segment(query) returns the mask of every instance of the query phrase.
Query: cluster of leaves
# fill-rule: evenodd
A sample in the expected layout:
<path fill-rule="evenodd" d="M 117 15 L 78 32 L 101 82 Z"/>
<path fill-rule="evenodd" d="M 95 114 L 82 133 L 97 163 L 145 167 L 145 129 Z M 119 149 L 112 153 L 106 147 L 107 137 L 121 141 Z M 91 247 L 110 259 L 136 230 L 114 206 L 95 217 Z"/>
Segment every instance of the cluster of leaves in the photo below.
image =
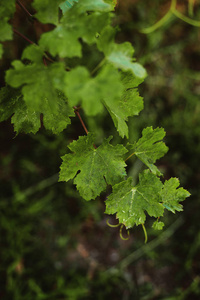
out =
<path fill-rule="evenodd" d="M 131 44 L 127 42 L 118 45 L 115 41 L 117 29 L 112 26 L 113 12 L 116 3 L 110 0 L 94 0 L 64 1 L 59 0 L 52 2 L 35 0 L 32 5 L 36 11 L 35 17 L 42 23 L 53 24 L 55 28 L 50 31 L 42 34 L 37 44 L 32 44 L 25 48 L 22 54 L 22 60 L 16 60 L 12 62 L 12 68 L 7 70 L 5 78 L 7 86 L 1 89 L 0 96 L 0 122 L 12 116 L 11 121 L 17 134 L 22 132 L 35 134 L 41 127 L 41 120 L 46 129 L 50 130 L 57 135 L 71 123 L 71 118 L 75 116 L 75 110 L 79 107 L 88 116 L 97 116 L 107 109 L 121 138 L 129 137 L 127 118 L 138 114 L 143 108 L 143 101 L 138 92 L 137 88 L 146 76 L 146 70 L 133 59 L 134 50 Z M 152 217 L 158 218 L 163 216 L 164 209 L 174 212 L 183 210 L 180 202 L 189 196 L 188 192 L 179 186 L 179 179 L 173 178 L 163 183 L 159 178 L 162 174 L 154 163 L 168 151 L 163 141 L 166 132 L 161 128 L 148 127 L 142 131 L 142 137 L 133 144 L 112 146 L 110 142 L 113 137 L 106 138 L 99 147 L 95 147 L 95 135 L 91 132 L 68 145 L 71 152 L 63 156 L 59 181 L 66 181 L 73 179 L 81 196 L 86 200 L 94 199 L 107 189 L 107 185 L 112 185 L 112 192 L 105 202 L 107 214 L 115 214 L 119 221 L 128 228 L 145 223 L 146 213 Z M 134 155 L 149 168 L 140 174 L 138 184 L 134 186 L 131 177 L 127 177 L 125 161 Z M 0 36 L 1 42 L 12 37 L 11 26 L 7 23 L 14 11 L 15 1 L 9 0 L 1 11 L 3 17 L 4 35 L 7 31 L 7 37 Z M 82 64 L 81 59 L 95 50 L 95 62 Z M 154 228 L 161 229 L 164 224 L 157 219 L 154 223 Z M 86 55 L 84 51 L 86 46 L 88 50 Z M 129 157 L 124 157 L 129 151 Z"/>

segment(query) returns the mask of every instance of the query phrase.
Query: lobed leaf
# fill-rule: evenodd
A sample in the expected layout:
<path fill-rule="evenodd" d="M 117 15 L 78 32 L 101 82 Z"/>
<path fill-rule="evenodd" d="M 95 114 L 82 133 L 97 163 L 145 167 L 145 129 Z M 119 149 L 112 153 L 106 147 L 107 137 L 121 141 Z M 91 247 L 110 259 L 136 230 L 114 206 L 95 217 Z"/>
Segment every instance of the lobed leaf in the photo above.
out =
<path fill-rule="evenodd" d="M 169 180 L 165 181 L 163 188 L 161 192 L 162 201 L 165 208 L 170 211 L 174 213 L 176 212 L 174 211 L 181 211 L 183 210 L 182 206 L 179 202 L 186 200 L 184 199 L 190 196 L 190 193 L 186 190 L 182 188 L 178 188 L 180 184 L 178 179 L 176 178 L 170 178 Z"/>
<path fill-rule="evenodd" d="M 113 191 L 111 195 L 107 198 L 106 203 L 106 209 L 105 213 L 112 214 L 116 213 L 117 220 L 119 218 L 119 223 L 123 223 L 127 228 L 131 228 L 135 225 L 144 224 L 146 219 L 145 210 L 150 216 L 157 217 L 162 216 L 164 211 L 164 207 L 161 203 L 161 199 L 160 192 L 162 188 L 162 184 L 159 178 L 155 175 L 149 172 L 149 170 L 145 170 L 144 172 L 139 175 L 139 182 L 137 186 L 133 186 L 132 178 L 129 177 L 128 179 L 117 184 L 113 187 Z"/>
<path fill-rule="evenodd" d="M 67 75 L 67 95 L 71 106 L 77 106 L 81 102 L 82 107 L 87 115 L 93 116 L 99 113 L 103 110 L 103 100 L 108 98 L 115 105 L 117 105 L 123 90 L 123 86 L 120 80 L 120 76 L 118 72 L 112 66 L 106 65 L 101 70 L 97 76 L 93 78 L 90 75 L 88 71 L 85 67 L 78 67 L 70 71 Z"/>
<path fill-rule="evenodd" d="M 90 133 L 86 136 L 81 137 L 76 141 L 72 142 L 68 147 L 73 153 L 71 154 L 67 154 L 62 157 L 63 161 L 61 167 L 59 181 L 67 181 L 74 178 L 74 182 L 79 190 L 81 196 L 86 200 L 95 199 L 100 193 L 106 189 L 107 184 L 113 185 L 123 179 L 126 174 L 125 169 L 126 164 L 124 163 L 123 156 L 127 151 L 122 145 L 112 146 L 109 142 L 111 137 L 103 142 L 98 148 L 94 148 L 94 136 Z"/>
<path fill-rule="evenodd" d="M 42 63 L 36 63 L 25 65 L 20 61 L 15 61 L 11 64 L 15 69 L 11 69 L 6 72 L 6 82 L 13 87 L 17 88 L 22 86 L 22 93 L 25 101 L 28 108 L 34 110 L 41 110 L 42 104 L 44 99 L 48 99 L 49 105 L 52 110 L 58 109 L 57 101 L 58 103 L 58 97 L 57 90 L 61 89 L 65 89 L 65 84 L 64 80 L 66 73 L 63 63 L 55 63 L 47 67 Z"/>
<path fill-rule="evenodd" d="M 68 126 L 71 122 L 70 116 L 71 117 L 75 116 L 74 110 L 69 106 L 66 97 L 61 93 L 57 91 L 58 101 L 58 108 L 55 112 L 50 109 L 48 99 L 44 99 L 40 110 L 35 110 L 28 108 L 24 101 L 19 89 L 14 89 L 10 87 L 5 87 L 0 90 L 0 121 L 3 121 L 7 119 L 12 115 L 11 121 L 17 134 L 21 132 L 30 133 L 36 133 L 40 129 L 41 125 L 40 119 L 40 115 L 43 114 L 43 123 L 46 129 L 50 130 L 55 134 L 59 133 Z"/>
<path fill-rule="evenodd" d="M 143 101 L 142 97 L 140 97 L 137 89 L 135 88 L 138 84 L 138 82 L 132 74 L 130 75 L 131 74 L 127 72 L 120 75 L 122 76 L 121 80 L 122 84 L 123 82 L 123 91 L 122 95 L 119 99 L 119 101 L 116 101 L 116 99 L 109 98 L 105 98 L 104 103 L 108 110 L 113 120 L 114 124 L 122 138 L 125 136 L 128 138 L 129 134 L 128 131 L 128 127 L 126 123 L 128 119 L 128 117 L 136 115 L 140 114 L 139 113 L 143 108 Z M 126 82 L 126 78 L 127 76 L 130 81 L 128 85 Z M 130 80 L 131 77 L 132 80 Z"/>
<path fill-rule="evenodd" d="M 34 15 L 40 22 L 44 23 L 48 23 L 56 25 L 58 24 L 59 10 L 59 4 L 63 1 L 61 0 L 56 0 L 52 1 L 46 0 L 39 1 L 41 0 L 34 0 L 32 5 L 36 10 L 37 11 L 35 15 Z"/>
<path fill-rule="evenodd" d="M 143 79 L 147 76 L 146 69 L 145 71 L 144 67 L 137 63 L 133 62 L 133 59 L 134 49 L 130 43 L 126 42 L 121 44 L 117 44 L 114 42 L 114 38 L 116 30 L 109 25 L 103 29 L 97 43 L 99 50 L 103 52 L 108 62 L 112 64 L 117 68 L 121 69 L 123 71 L 128 71 L 132 72 L 133 75 L 138 78 Z"/>
<path fill-rule="evenodd" d="M 160 175 L 162 175 L 160 171 L 158 169 L 154 164 L 157 160 L 163 156 L 168 151 L 168 147 L 166 146 L 162 140 L 165 136 L 165 132 L 163 128 L 158 128 L 154 129 L 151 127 L 146 127 L 142 132 L 142 136 L 138 141 L 131 145 L 128 145 L 128 147 L 133 153 L 135 155 L 155 174 Z"/>
<path fill-rule="evenodd" d="M 65 13 L 57 27 L 53 30 L 49 32 L 43 34 L 39 42 L 40 46 L 41 46 L 51 53 L 53 56 L 58 55 L 61 57 L 81 57 L 82 53 L 81 52 L 82 45 L 81 47 L 80 39 L 87 43 L 91 44 L 96 42 L 96 34 L 102 30 L 110 21 L 110 17 L 109 14 L 105 13 L 104 14 L 100 13 L 101 9 L 98 4 L 104 5 L 101 7 L 109 7 L 109 5 L 100 0 L 96 1 L 91 1 L 83 0 L 85 1 L 80 1 L 75 5 L 71 9 Z M 88 14 L 85 13 L 88 10 L 95 12 Z"/>
<path fill-rule="evenodd" d="M 176 210 L 181 211 L 183 207 L 178 203 L 190 195 L 190 193 L 182 188 L 177 189 L 179 182 L 177 178 L 172 178 L 163 184 L 157 176 L 148 170 L 144 170 L 139 176 L 139 183 L 135 186 L 133 186 L 133 182 L 131 176 L 126 180 L 119 183 L 113 186 L 113 191 L 106 201 L 106 209 L 105 213 L 112 214 L 116 214 L 116 218 L 119 219 L 119 223 L 125 224 L 126 228 L 130 228 L 135 225 L 144 224 L 146 217 L 146 212 L 149 216 L 157 218 L 163 216 L 164 210 L 165 208 L 173 212 Z M 153 225 L 153 229 L 162 229 L 164 223 L 157 220 Z"/>

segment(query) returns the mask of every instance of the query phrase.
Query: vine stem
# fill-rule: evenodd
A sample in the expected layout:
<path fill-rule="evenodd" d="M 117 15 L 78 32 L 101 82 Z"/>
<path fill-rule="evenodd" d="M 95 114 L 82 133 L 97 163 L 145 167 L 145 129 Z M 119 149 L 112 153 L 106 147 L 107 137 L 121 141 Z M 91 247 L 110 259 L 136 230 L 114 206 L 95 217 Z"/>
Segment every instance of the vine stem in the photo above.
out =
<path fill-rule="evenodd" d="M 79 108 L 75 106 L 73 107 L 75 112 L 75 113 L 79 119 L 82 125 L 82 126 L 84 129 L 87 135 L 89 132 L 90 131 L 88 131 L 84 122 L 79 112 Z M 95 144 L 93 144 L 93 147 L 96 149 L 97 148 Z"/>
<path fill-rule="evenodd" d="M 36 45 L 34 46 L 38 46 L 37 44 L 32 41 L 24 35 L 17 30 L 13 28 L 14 33 L 15 33 L 19 36 L 23 38 L 25 40 L 31 44 Z M 44 59 L 45 59 L 53 63 L 54 63 L 54 59 L 53 61 L 45 52 L 44 55 L 43 61 L 44 63 Z"/>
<path fill-rule="evenodd" d="M 191 19 L 180 12 L 176 9 L 177 0 L 171 0 L 171 5 L 169 11 L 157 22 L 153 25 L 147 28 L 141 29 L 140 32 L 146 34 L 152 33 L 154 31 L 159 28 L 163 25 L 168 21 L 170 20 L 173 15 L 176 17 L 189 24 L 196 27 L 200 27 L 200 21 Z M 193 13 L 193 8 L 194 2 L 193 0 L 189 0 L 189 13 L 192 17 Z"/>
<path fill-rule="evenodd" d="M 101 66 L 105 63 L 106 59 L 105 57 L 96 67 L 92 70 L 91 75 L 95 75 L 94 74 L 99 68 L 101 68 Z"/>
<path fill-rule="evenodd" d="M 125 159 L 125 162 L 134 155 L 135 155 L 134 151 L 129 157 Z"/>
<path fill-rule="evenodd" d="M 17 30 L 13 28 L 14 33 L 15 33 L 21 37 L 29 43 L 32 44 L 37 45 L 35 43 L 21 33 Z"/>
<path fill-rule="evenodd" d="M 24 11 L 29 17 L 33 18 L 33 16 L 26 8 L 21 2 L 20 0 L 15 1 L 17 2 L 17 3 Z"/>
<path fill-rule="evenodd" d="M 84 129 L 87 135 L 89 133 L 85 125 L 85 123 L 84 123 L 82 118 L 79 112 L 79 107 L 78 109 L 75 105 L 74 107 L 75 113 L 79 119 L 82 125 L 82 126 Z"/>
<path fill-rule="evenodd" d="M 44 56 L 43 58 L 43 62 L 46 67 L 47 65 L 46 58 Z"/>

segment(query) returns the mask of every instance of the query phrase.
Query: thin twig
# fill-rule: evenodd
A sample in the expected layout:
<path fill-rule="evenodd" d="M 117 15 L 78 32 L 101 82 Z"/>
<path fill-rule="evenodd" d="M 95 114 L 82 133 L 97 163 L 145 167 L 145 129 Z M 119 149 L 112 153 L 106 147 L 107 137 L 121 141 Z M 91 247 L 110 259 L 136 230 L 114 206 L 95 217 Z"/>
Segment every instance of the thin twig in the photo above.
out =
<path fill-rule="evenodd" d="M 17 30 L 13 28 L 14 33 L 15 33 L 31 44 L 37 45 L 35 43 L 21 33 Z"/>
<path fill-rule="evenodd" d="M 32 41 L 24 35 L 17 30 L 13 28 L 13 31 L 18 35 L 31 44 L 38 46 L 37 44 Z M 50 61 L 52 63 L 54 63 L 54 59 L 53 61 L 45 52 L 44 55 L 43 62 L 44 60 L 44 59 Z"/>
<path fill-rule="evenodd" d="M 85 125 L 84 121 L 83 121 L 81 116 L 79 112 L 79 107 L 78 109 L 75 105 L 74 108 L 74 110 L 82 125 L 82 126 L 84 129 L 87 135 L 89 133 Z M 94 148 L 96 149 L 97 148 L 95 144 L 93 144 Z"/>
<path fill-rule="evenodd" d="M 43 58 L 43 62 L 46 67 L 47 65 L 46 58 L 44 56 Z"/>
<path fill-rule="evenodd" d="M 88 131 L 83 121 L 81 116 L 80 115 L 78 110 L 80 110 L 75 106 L 74 105 L 75 112 L 81 123 L 87 135 L 88 133 Z"/>
<path fill-rule="evenodd" d="M 20 0 L 15 1 L 17 2 L 17 3 L 24 11 L 29 17 L 33 18 L 33 16 L 26 8 L 21 2 Z"/>

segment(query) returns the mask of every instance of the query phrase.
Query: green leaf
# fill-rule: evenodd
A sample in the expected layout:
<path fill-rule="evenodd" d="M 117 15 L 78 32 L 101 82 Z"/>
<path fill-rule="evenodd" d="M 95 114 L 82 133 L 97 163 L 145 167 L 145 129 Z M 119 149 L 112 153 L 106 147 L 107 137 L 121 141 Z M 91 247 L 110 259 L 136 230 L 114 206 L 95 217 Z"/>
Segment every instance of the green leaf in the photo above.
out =
<path fill-rule="evenodd" d="M 106 58 L 108 62 L 112 64 L 117 68 L 121 69 L 123 71 L 130 71 L 134 74 L 133 75 L 141 79 L 144 79 L 147 75 L 146 71 L 143 66 L 137 63 L 133 62 L 133 59 L 134 49 L 130 43 L 129 42 L 121 43 L 123 44 L 118 44 L 114 43 L 114 37 L 116 30 L 111 27 L 112 26 L 107 26 L 101 33 L 101 34 L 97 42 L 97 45 L 100 51 L 104 52 Z"/>
<path fill-rule="evenodd" d="M 0 41 L 2 41 L 11 40 L 13 35 L 12 26 L 9 24 L 8 23 L 9 19 L 11 18 L 15 11 L 15 0 L 8 0 L 6 1 L 1 1 L 4 3 L 1 3 L 0 8 L 0 18 L 1 22 L 0 31 Z"/>
<path fill-rule="evenodd" d="M 28 109 L 25 103 L 21 97 L 18 102 L 18 104 L 14 114 L 12 117 L 11 121 L 14 126 L 14 130 L 15 130 L 17 134 L 21 132 L 30 133 L 31 133 L 35 134 L 39 129 L 41 125 L 40 120 L 40 113 L 34 111 L 30 109 Z"/>
<path fill-rule="evenodd" d="M 79 0 L 76 6 L 77 9 L 79 13 L 83 13 L 87 11 L 94 11 L 107 12 L 112 10 L 112 6 L 107 3 L 106 3 L 102 0 Z"/>
<path fill-rule="evenodd" d="M 135 225 L 144 224 L 146 218 L 145 211 L 151 216 L 156 217 L 163 216 L 164 208 L 161 202 L 162 200 L 160 194 L 163 185 L 158 177 L 150 172 L 149 170 L 146 170 L 139 175 L 139 183 L 134 188 L 132 178 L 129 177 L 127 180 L 123 181 L 118 184 L 114 185 L 112 194 L 107 198 L 106 203 L 106 209 L 105 213 L 110 214 L 117 214 L 116 216 L 120 223 L 125 224 L 126 228 L 130 228 Z"/>
<path fill-rule="evenodd" d="M 123 83 L 124 87 L 126 90 L 135 88 L 139 86 L 139 84 L 141 84 L 144 80 L 144 78 L 139 78 L 134 76 L 132 72 L 128 71 L 129 72 L 121 72 L 121 79 Z"/>
<path fill-rule="evenodd" d="M 163 216 L 164 210 L 165 208 L 173 212 L 182 210 L 182 206 L 178 202 L 185 200 L 185 198 L 189 196 L 189 192 L 181 188 L 177 189 L 179 182 L 177 178 L 172 178 L 163 184 L 157 176 L 149 171 L 150 170 L 146 170 L 139 174 L 139 183 L 135 186 L 133 186 L 133 181 L 131 177 L 126 180 L 119 183 L 113 186 L 113 191 L 106 201 L 106 209 L 105 213 L 110 214 L 116 214 L 116 218 L 119 219 L 119 223 L 125 224 L 126 228 L 130 228 L 135 225 L 144 224 L 146 217 L 145 211 L 149 216 L 157 218 Z M 164 223 L 157 220 L 153 225 L 153 228 L 160 230 L 164 225 Z"/>
<path fill-rule="evenodd" d="M 157 220 L 153 223 L 152 227 L 156 230 L 162 230 L 165 224 L 162 222 Z"/>
<path fill-rule="evenodd" d="M 0 122 L 7 120 L 14 112 L 16 107 L 16 104 L 21 96 L 20 91 L 12 88 L 8 86 L 7 86 L 0 89 Z"/>
<path fill-rule="evenodd" d="M 60 24 L 53 30 L 42 35 L 39 43 L 44 49 L 48 51 L 54 56 L 58 55 L 61 57 L 81 57 L 82 53 L 81 52 L 82 45 L 81 47 L 80 39 L 87 43 L 91 44 L 96 42 L 96 33 L 102 30 L 103 27 L 107 25 L 110 19 L 109 14 L 103 14 L 96 12 L 89 14 L 79 14 L 75 9 L 69 10 L 63 17 Z"/>
<path fill-rule="evenodd" d="M 94 79 L 90 78 L 90 75 L 88 71 L 85 67 L 80 66 L 68 72 L 67 77 L 67 94 L 69 102 L 71 106 L 76 106 L 81 103 L 82 103 L 82 107 L 86 114 L 91 116 L 95 115 L 99 113 L 103 110 L 103 106 L 99 98 L 98 92 L 99 92 L 98 82 Z"/>
<path fill-rule="evenodd" d="M 165 142 L 161 141 L 164 137 L 165 136 L 165 132 L 163 128 L 159 128 L 153 129 L 152 127 L 148 127 L 143 130 L 142 135 L 142 136 L 138 141 L 133 144 L 128 146 L 128 147 L 132 152 L 133 150 L 133 154 L 137 156 L 154 174 L 161 175 L 160 171 L 158 169 L 154 164 L 158 159 L 165 155 L 165 153 L 168 151 L 168 147 L 163 143 Z"/>
<path fill-rule="evenodd" d="M 87 115 L 93 116 L 101 112 L 103 108 L 102 100 L 107 98 L 114 102 L 115 105 L 117 105 L 123 90 L 123 86 L 120 80 L 120 76 L 118 72 L 110 65 L 105 65 L 101 70 L 97 76 L 92 79 L 87 69 L 83 67 L 78 67 L 68 72 L 67 77 L 67 95 L 71 106 L 76 106 L 81 102 L 83 108 Z"/>
<path fill-rule="evenodd" d="M 176 212 L 174 211 L 181 211 L 183 210 L 182 206 L 179 202 L 186 200 L 184 199 L 190 196 L 190 193 L 186 190 L 182 188 L 178 188 L 180 184 L 178 179 L 176 178 L 171 178 L 167 181 L 165 181 L 164 186 L 161 192 L 161 195 L 164 207 L 168 210 L 174 213 Z"/>
<path fill-rule="evenodd" d="M 34 15 L 40 22 L 45 23 L 50 23 L 56 25 L 58 24 L 58 18 L 59 8 L 59 4 L 63 1 L 61 0 L 56 0 L 52 1 L 46 0 L 39 1 L 41 0 L 34 0 L 33 4 L 32 4 L 35 9 L 36 9 L 37 13 Z"/>
<path fill-rule="evenodd" d="M 36 63 L 25 65 L 20 61 L 15 61 L 11 64 L 14 68 L 7 71 L 6 76 L 6 82 L 10 85 L 15 88 L 22 86 L 22 93 L 27 106 L 29 109 L 38 111 L 41 109 L 43 101 L 48 98 L 50 109 L 54 110 L 58 108 L 57 101 L 58 103 L 58 97 L 57 90 L 65 89 L 65 83 L 64 79 L 66 74 L 63 63 L 55 63 L 47 67 L 42 63 Z"/>
<path fill-rule="evenodd" d="M 126 123 L 128 119 L 128 117 L 136 115 L 140 114 L 139 113 L 143 108 L 143 101 L 141 96 L 140 98 L 138 91 L 138 90 L 134 87 L 138 85 L 133 76 L 131 74 L 132 80 L 132 86 L 131 83 L 128 84 L 123 80 L 125 77 L 124 73 L 122 76 L 123 76 L 122 82 L 124 83 L 124 89 L 123 93 L 118 102 L 117 103 L 116 99 L 108 98 L 105 99 L 105 105 L 107 108 L 119 133 L 122 138 L 125 136 L 128 138 L 128 127 Z M 130 78 L 129 72 L 127 75 Z"/>
<path fill-rule="evenodd" d="M 112 48 L 112 51 L 108 54 L 107 58 L 109 62 L 113 64 L 115 67 L 119 68 L 124 71 L 128 71 L 130 70 L 136 77 L 144 79 L 147 75 L 146 70 L 145 71 L 144 67 L 137 63 L 133 63 L 132 60 L 133 60 L 132 55 L 133 57 L 134 50 L 132 46 L 129 42 L 126 42 L 122 44 L 114 44 Z"/>
<path fill-rule="evenodd" d="M 94 136 L 90 133 L 86 136 L 81 137 L 76 141 L 72 142 L 68 147 L 74 154 L 67 154 L 62 157 L 63 161 L 61 168 L 59 181 L 67 181 L 74 178 L 74 183 L 76 184 L 81 196 L 87 200 L 95 199 L 100 193 L 106 189 L 107 184 L 113 185 L 123 179 L 126 173 L 125 168 L 126 165 L 122 157 L 126 153 L 126 149 L 122 145 L 112 146 L 109 142 L 111 137 L 103 142 L 98 148 L 94 148 Z"/>
<path fill-rule="evenodd" d="M 58 92 L 58 109 L 55 111 L 53 113 L 51 109 L 49 109 L 48 101 L 45 101 L 45 104 L 41 112 L 43 113 L 43 121 L 45 128 L 51 130 L 54 134 L 58 134 L 64 130 L 70 123 L 71 125 L 71 121 L 70 117 L 74 117 L 75 115 L 73 108 L 69 106 L 66 98 L 62 93 Z"/>
<path fill-rule="evenodd" d="M 13 114 L 11 121 L 17 134 L 21 132 L 30 133 L 36 133 L 40 129 L 41 125 L 40 119 L 40 115 L 43 114 L 43 121 L 45 128 L 51 130 L 55 134 L 59 133 L 68 126 L 71 122 L 70 116 L 71 117 L 75 116 L 74 110 L 69 106 L 66 97 L 61 93 L 57 91 L 58 101 L 58 109 L 53 112 L 49 106 L 49 102 L 45 98 L 42 104 L 41 110 L 34 110 L 27 107 L 24 101 L 19 89 L 15 89 L 6 86 L 0 90 L 0 121 L 3 121 L 7 119 Z"/>

